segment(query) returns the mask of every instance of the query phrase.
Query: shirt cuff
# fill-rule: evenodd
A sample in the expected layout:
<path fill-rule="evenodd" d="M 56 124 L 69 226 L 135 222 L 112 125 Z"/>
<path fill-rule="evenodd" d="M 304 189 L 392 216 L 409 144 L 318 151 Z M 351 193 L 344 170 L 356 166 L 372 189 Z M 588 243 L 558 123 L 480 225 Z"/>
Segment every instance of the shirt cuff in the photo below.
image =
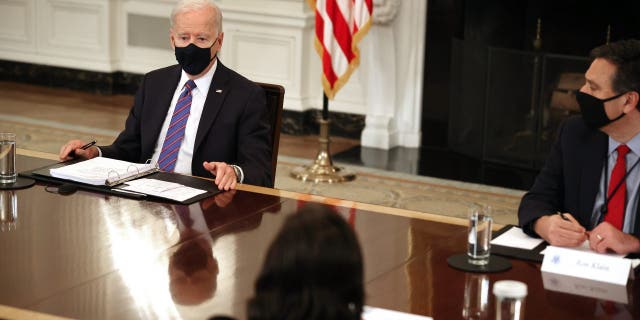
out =
<path fill-rule="evenodd" d="M 239 183 L 243 183 L 244 178 L 244 174 L 242 169 L 240 166 L 234 165 L 230 165 L 234 170 L 236 174 L 237 178 L 237 182 Z"/>
<path fill-rule="evenodd" d="M 99 154 L 98 157 L 102 157 L 102 152 L 100 148 L 101 147 L 96 146 L 95 147 L 98 151 Z"/>

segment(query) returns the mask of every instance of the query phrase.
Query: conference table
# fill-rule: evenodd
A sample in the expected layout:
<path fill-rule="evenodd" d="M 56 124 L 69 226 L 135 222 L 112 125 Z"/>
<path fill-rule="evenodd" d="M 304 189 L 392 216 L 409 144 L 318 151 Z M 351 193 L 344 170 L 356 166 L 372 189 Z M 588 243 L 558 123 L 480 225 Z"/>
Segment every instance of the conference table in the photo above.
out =
<path fill-rule="evenodd" d="M 639 317 L 637 280 L 629 282 L 629 303 L 616 303 L 544 289 L 539 263 L 511 259 L 512 268 L 503 272 L 484 274 L 463 272 L 447 266 L 447 257 L 466 251 L 467 228 L 465 220 L 394 208 L 383 207 L 337 199 L 246 185 L 242 185 L 234 192 L 224 192 L 189 206 L 150 200 L 135 200 L 82 190 L 69 195 L 58 194 L 45 184 L 38 183 L 31 188 L 14 191 L 3 191 L 3 201 L 15 201 L 17 210 L 8 221 L 3 221 L 0 233 L 0 319 L 51 319 L 68 318 L 91 319 L 205 319 L 213 315 L 226 315 L 244 319 L 247 298 L 252 297 L 254 281 L 260 270 L 267 248 L 286 218 L 307 202 L 313 202 L 332 207 L 352 225 L 361 244 L 365 267 L 366 305 L 429 316 L 435 319 L 465 319 L 473 311 L 481 319 L 495 319 L 495 299 L 490 290 L 495 281 L 509 279 L 525 282 L 529 288 L 525 306 L 525 319 L 576 319 L 607 318 L 614 314 L 622 319 Z M 19 149 L 17 164 L 20 171 L 37 168 L 55 162 L 55 156 Z M 187 227 L 179 213 L 186 209 L 195 215 L 199 229 Z M 187 280 L 186 273 L 195 275 Z"/>

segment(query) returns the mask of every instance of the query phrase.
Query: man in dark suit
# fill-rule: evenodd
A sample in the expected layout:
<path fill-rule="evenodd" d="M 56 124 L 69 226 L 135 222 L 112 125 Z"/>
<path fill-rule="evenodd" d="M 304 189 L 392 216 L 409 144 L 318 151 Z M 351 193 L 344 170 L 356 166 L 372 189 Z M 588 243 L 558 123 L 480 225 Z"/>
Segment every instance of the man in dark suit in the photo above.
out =
<path fill-rule="evenodd" d="M 522 199 L 519 210 L 519 223 L 529 235 L 541 237 L 552 245 L 572 247 L 581 245 L 587 239 L 590 247 L 597 252 L 611 251 L 622 254 L 640 251 L 640 216 L 638 212 L 638 190 L 640 182 L 640 107 L 638 102 L 640 97 L 640 41 L 629 40 L 609 44 L 594 49 L 591 53 L 593 62 L 585 74 L 586 82 L 576 95 L 582 113 L 581 117 L 569 119 L 560 130 L 555 146 L 531 189 Z"/>
<path fill-rule="evenodd" d="M 70 152 L 74 152 L 76 157 L 91 158 L 99 155 L 134 162 L 145 162 L 148 158 L 158 163 L 161 169 L 165 171 L 215 178 L 215 182 L 221 190 L 235 189 L 238 182 L 264 186 L 272 186 L 270 129 L 265 94 L 260 87 L 226 67 L 216 57 L 223 43 L 222 20 L 221 11 L 212 0 L 180 0 L 172 11 L 171 18 L 170 40 L 179 64 L 150 72 L 146 75 L 137 93 L 124 130 L 111 145 L 81 149 L 84 141 L 72 140 L 62 146 L 59 157 L 62 161 L 71 159 Z"/>

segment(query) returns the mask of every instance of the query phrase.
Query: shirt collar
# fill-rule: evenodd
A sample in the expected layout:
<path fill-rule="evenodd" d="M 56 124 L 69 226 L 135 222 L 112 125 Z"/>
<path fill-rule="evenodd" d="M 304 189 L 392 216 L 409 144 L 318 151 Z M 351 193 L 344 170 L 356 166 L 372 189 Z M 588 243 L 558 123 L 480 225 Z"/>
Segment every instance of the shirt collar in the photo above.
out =
<path fill-rule="evenodd" d="M 640 133 L 635 135 L 632 139 L 627 142 L 626 144 L 634 154 L 639 155 L 640 155 Z M 609 137 L 609 146 L 608 155 L 611 156 L 611 155 L 621 143 Z"/>
<path fill-rule="evenodd" d="M 197 88 L 193 92 L 198 91 L 206 96 L 209 90 L 210 84 L 211 86 L 213 76 L 217 68 L 218 59 L 216 58 L 212 67 L 202 76 L 194 80 Z M 181 77 L 179 83 L 179 87 L 181 91 L 188 80 L 189 80 L 188 75 L 184 70 L 181 70 Z"/>

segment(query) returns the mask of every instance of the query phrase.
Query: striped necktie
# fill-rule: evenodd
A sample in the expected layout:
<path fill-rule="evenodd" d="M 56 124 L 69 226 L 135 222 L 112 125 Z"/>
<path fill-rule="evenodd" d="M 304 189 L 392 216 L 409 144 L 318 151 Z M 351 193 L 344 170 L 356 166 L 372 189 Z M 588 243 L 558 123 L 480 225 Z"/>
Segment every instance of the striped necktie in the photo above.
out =
<path fill-rule="evenodd" d="M 191 92 L 196 86 L 193 80 L 189 80 L 185 83 L 184 88 L 177 101 L 165 138 L 159 158 L 158 163 L 161 170 L 168 172 L 173 172 L 174 170 L 179 150 L 184 139 L 185 129 L 190 112 L 192 100 Z"/>

